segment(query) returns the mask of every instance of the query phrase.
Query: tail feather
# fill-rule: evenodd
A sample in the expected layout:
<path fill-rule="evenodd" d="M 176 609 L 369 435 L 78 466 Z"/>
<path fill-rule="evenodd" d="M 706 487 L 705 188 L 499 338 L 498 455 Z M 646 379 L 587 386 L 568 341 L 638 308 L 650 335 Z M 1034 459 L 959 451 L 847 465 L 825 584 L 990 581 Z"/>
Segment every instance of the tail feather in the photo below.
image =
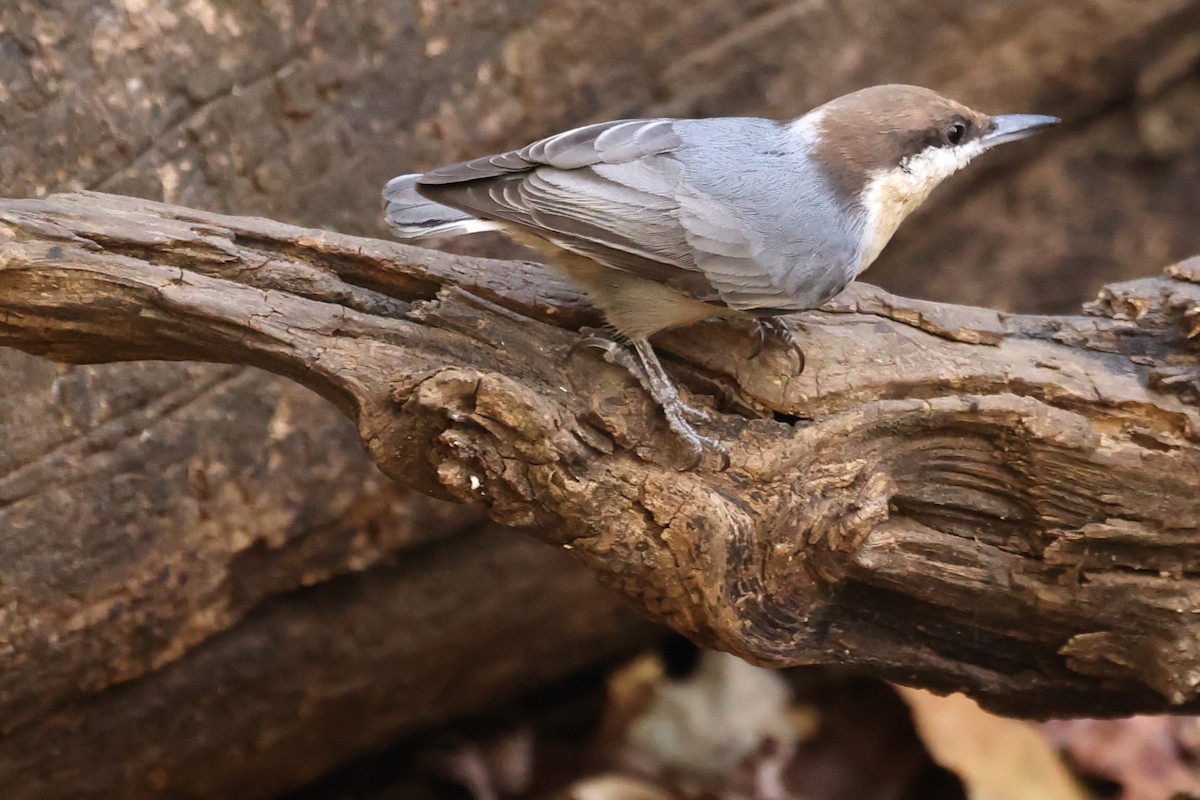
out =
<path fill-rule="evenodd" d="M 460 235 L 499 229 L 495 222 L 479 219 L 465 212 L 432 201 L 419 194 L 416 187 L 421 174 L 410 174 L 395 177 L 386 184 L 383 190 L 385 217 L 391 231 L 397 238 L 411 240 Z"/>

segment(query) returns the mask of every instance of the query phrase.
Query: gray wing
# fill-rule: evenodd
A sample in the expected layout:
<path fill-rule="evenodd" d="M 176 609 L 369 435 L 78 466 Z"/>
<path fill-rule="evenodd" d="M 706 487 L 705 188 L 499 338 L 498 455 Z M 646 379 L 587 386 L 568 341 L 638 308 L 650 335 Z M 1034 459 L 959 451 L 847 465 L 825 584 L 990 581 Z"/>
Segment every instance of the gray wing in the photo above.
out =
<path fill-rule="evenodd" d="M 586 126 L 538 141 L 521 149 L 433 170 L 419 177 L 417 190 L 428 198 L 488 219 L 500 220 L 540 236 L 569 251 L 579 253 L 605 265 L 656 280 L 699 299 L 723 302 L 735 308 L 788 308 L 776 277 L 783 265 L 771 263 L 762 236 L 746 223 L 737 209 L 701 190 L 689 179 L 688 146 L 675 119 L 620 120 Z"/>

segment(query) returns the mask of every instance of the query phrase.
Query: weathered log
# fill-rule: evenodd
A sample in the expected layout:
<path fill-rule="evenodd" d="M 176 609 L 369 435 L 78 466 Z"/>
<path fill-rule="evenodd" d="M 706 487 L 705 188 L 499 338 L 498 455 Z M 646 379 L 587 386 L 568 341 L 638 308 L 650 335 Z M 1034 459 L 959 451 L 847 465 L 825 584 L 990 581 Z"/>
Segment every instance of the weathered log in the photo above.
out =
<path fill-rule="evenodd" d="M 871 277 L 894 291 L 1012 309 L 1067 311 L 1100 286 L 1200 250 L 1200 227 L 1193 224 L 1200 155 L 1194 31 L 1200 8 L 1190 0 L 1069 0 L 1051 8 L 1039 0 L 970 3 L 891 0 L 815 3 L 786 0 L 570 0 L 401 4 L 351 0 L 332 4 L 276 0 L 266 4 L 51 4 L 14 0 L 0 7 L 0 181 L 11 196 L 90 187 L 381 235 L 375 187 L 395 172 L 502 149 L 578 123 L 624 115 L 760 114 L 782 116 L 870 82 L 901 81 L 930 85 L 985 109 L 1057 112 L 1069 120 L 1060 133 L 1021 153 L 997 154 L 944 188 L 895 241 Z M 274 594 L 281 627 L 289 605 L 340 573 L 403 570 L 418 538 L 472 528 L 479 514 L 437 511 L 388 486 L 358 455 L 353 429 L 310 393 L 257 370 L 147 362 L 65 370 L 13 351 L 0 354 L 0 496 L 25 498 L 0 507 L 0 643 L 32 657 L 2 662 L 0 720 L 23 708 L 22 741 L 59 756 L 41 797 L 77 796 L 85 775 L 107 797 L 150 772 L 166 781 L 161 796 L 210 772 L 209 793 L 232 798 L 278 762 L 277 780 L 301 782 L 346 754 L 307 746 L 310 727 L 341 730 L 354 702 L 285 724 L 287 701 L 253 687 L 229 707 L 265 722 L 207 726 L 228 741 L 189 761 L 196 731 L 168 728 L 176 708 L 204 702 L 203 682 L 159 705 L 135 689 L 198 658 L 212 671 L 223 667 L 207 655 L 218 642 L 230 659 L 255 631 L 239 621 Z M 506 547 L 520 559 L 518 538 L 472 547 L 449 539 L 424 546 L 455 556 L 442 565 L 446 593 L 458 592 Z M 505 629 L 524 609 L 562 607 L 558 582 L 521 596 L 500 580 L 486 596 L 495 626 Z M 567 625 L 535 632 L 559 641 L 537 666 L 568 668 L 577 648 L 609 642 Z M 479 701 L 514 688 L 515 673 L 496 668 L 458 700 Z M 98 702 L 115 694 L 145 714 L 113 721 L 104 736 L 83 737 L 117 707 Z M 130 762 L 129 779 L 99 785 L 114 751 L 99 746 L 115 738 Z M 374 663 L 347 661 L 338 676 L 365 696 Z M 320 658 L 301 649 L 276 652 L 277 664 L 304 671 Z M 358 619 L 373 600 L 350 591 L 340 613 Z M 569 601 L 604 618 L 607 600 L 596 592 Z M 21 757 L 5 730 L 0 756 L 19 777 Z M 388 706 L 370 712 L 405 727 L 404 711 Z M 372 729 L 376 745 L 388 737 L 386 719 Z M 469 659 L 465 652 L 447 646 L 446 662 Z M 434 641 L 442 630 L 419 626 Z"/>
<path fill-rule="evenodd" d="M 468 259 L 256 219 L 227 217 L 108 195 L 84 194 L 0 203 L 0 343 L 70 363 L 152 358 L 252 364 L 287 376 L 319 392 L 355 420 L 367 450 L 387 475 L 427 494 L 485 506 L 492 517 L 560 545 L 644 610 L 698 640 L 765 664 L 834 663 L 863 667 L 901 683 L 968 691 L 995 709 L 1027 716 L 1200 708 L 1200 446 L 1197 442 L 1200 287 L 1195 261 L 1176 265 L 1167 276 L 1111 286 L 1083 317 L 1029 317 L 907 300 L 862 286 L 825 311 L 800 315 L 809 358 L 802 374 L 788 352 L 774 348 L 751 360 L 752 334 L 736 325 L 704 325 L 662 337 L 670 367 L 697 398 L 724 411 L 712 430 L 730 444 L 731 465 L 680 472 L 687 459 L 633 380 L 594 351 L 572 348 L 593 316 L 568 285 L 538 264 Z"/>
<path fill-rule="evenodd" d="M 186 656 L 104 689 L 86 686 L 65 697 L 53 686 L 55 709 L 42 708 L 33 723 L 7 727 L 0 739 L 0 778 L 6 800 L 41 798 L 255 798 L 277 796 L 342 763 L 373 753 L 382 742 L 491 707 L 517 693 L 533 690 L 606 657 L 621 656 L 637 644 L 629 609 L 559 552 L 529 538 L 492 526 L 406 551 L 397 565 L 334 577 L 259 605 L 228 631 L 191 647 Z M 38 677 L 21 668 L 25 688 L 40 686 Z M 436 530 L 436 519 L 412 520 Z M 5 654 L 5 671 L 20 656 Z M 259 557 L 268 563 L 277 555 L 264 550 Z"/>
<path fill-rule="evenodd" d="M 78 797 L 89 786 L 101 797 L 179 796 L 179 787 L 205 785 L 207 797 L 259 796 L 292 787 L 403 732 L 476 711 L 642 642 L 650 628 L 579 566 L 523 537 L 492 535 L 482 511 L 431 500 L 391 483 L 364 456 L 352 425 L 323 400 L 297 385 L 252 368 L 155 362 L 64 368 L 9 349 L 0 352 L 0 773 L 5 797 Z M 351 0 L 331 6 L 294 3 L 134 7 L 114 0 L 61 4 L 15 0 L 0 7 L 0 177 L 7 193 L 24 195 L 83 185 L 153 186 L 152 193 L 184 193 L 196 204 L 242 208 L 324 224 L 376 216 L 374 177 L 346 168 L 381 135 L 394 157 L 406 158 L 403 141 L 368 122 L 380 106 L 361 103 L 363 92 L 377 91 L 376 64 L 385 59 L 411 70 L 433 59 L 410 45 L 416 6 Z M 327 649 L 280 645 L 258 666 L 240 662 L 264 640 L 256 621 L 268 606 L 273 630 L 301 632 L 312 599 L 338 595 L 330 637 L 367 615 L 399 625 L 347 632 L 337 674 L 325 671 Z M 477 33 L 470 44 L 484 54 L 534 9 L 495 2 L 491 13 L 508 21 Z M 257 669 L 280 672 L 226 688 L 215 706 L 205 674 L 251 674 Z M 540 588 L 503 578 L 484 590 L 479 578 L 510 562 Z M 380 597 L 359 587 L 386 582 L 404 608 L 379 609 Z M 180 718 L 178 708 L 204 708 L 222 720 L 218 727 Z M 445 59 L 425 70 L 424 83 L 459 79 Z M 354 732 L 323 748 L 310 739 L 313 729 Z M 299 686 L 320 700 L 297 717 L 293 689 Z M 393 115 L 392 126 L 416 125 L 416 105 Z M 456 675 L 457 686 L 440 692 L 428 677 Z M 166 703 L 156 686 L 166 672 L 176 688 Z M 322 186 L 297 207 L 295 184 Z M 403 673 L 373 654 L 385 651 L 410 665 Z M 361 720 L 376 691 L 389 697 Z M 482 661 L 489 667 L 465 674 L 463 665 Z M 505 630 L 504 648 L 485 633 Z M 441 588 L 415 594 L 404 585 Z"/>

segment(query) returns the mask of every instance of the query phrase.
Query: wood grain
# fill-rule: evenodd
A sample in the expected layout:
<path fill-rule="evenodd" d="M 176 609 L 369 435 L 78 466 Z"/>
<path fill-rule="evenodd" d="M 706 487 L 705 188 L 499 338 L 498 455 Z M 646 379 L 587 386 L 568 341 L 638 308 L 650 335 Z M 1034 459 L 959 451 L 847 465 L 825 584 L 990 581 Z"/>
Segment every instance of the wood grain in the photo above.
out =
<path fill-rule="evenodd" d="M 251 363 L 317 390 L 356 422 L 363 444 L 386 475 L 423 493 L 485 507 L 492 518 L 558 544 L 647 613 L 708 644 L 765 664 L 833 663 L 863 667 L 902 683 L 971 693 L 992 708 L 1027 715 L 1120 713 L 1200 707 L 1199 605 L 1200 522 L 1196 328 L 1200 295 L 1194 261 L 1175 265 L 1165 276 L 1108 287 L 1083 317 L 1029 317 L 907 300 L 861 286 L 827 310 L 798 316 L 809 354 L 803 373 L 786 350 L 772 349 L 752 360 L 753 334 L 730 324 L 703 324 L 663 338 L 670 368 L 698 399 L 724 411 L 710 431 L 730 443 L 731 467 L 680 472 L 687 460 L 649 400 L 623 371 L 587 348 L 572 349 L 590 312 L 553 273 L 530 263 L 486 262 L 253 219 L 232 218 L 116 196 L 83 194 L 0 203 L 5 235 L 0 251 L 0 343 L 70 363 L 153 358 Z"/>

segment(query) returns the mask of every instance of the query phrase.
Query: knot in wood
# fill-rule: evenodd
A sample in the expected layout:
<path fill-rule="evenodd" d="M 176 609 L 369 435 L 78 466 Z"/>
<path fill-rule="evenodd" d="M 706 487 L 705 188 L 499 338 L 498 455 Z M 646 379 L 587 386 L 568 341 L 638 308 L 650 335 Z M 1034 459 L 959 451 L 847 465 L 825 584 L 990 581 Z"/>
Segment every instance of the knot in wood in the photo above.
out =
<path fill-rule="evenodd" d="M 458 368 L 445 368 L 425 375 L 393 391 L 393 397 L 405 410 L 425 420 L 425 439 L 428 443 L 427 457 L 442 489 L 459 502 L 488 505 L 496 519 L 513 526 L 528 526 L 538 522 L 532 503 L 536 495 L 529 472 L 559 461 L 564 438 L 556 435 L 563 425 L 558 408 L 536 392 L 503 375 Z"/>

